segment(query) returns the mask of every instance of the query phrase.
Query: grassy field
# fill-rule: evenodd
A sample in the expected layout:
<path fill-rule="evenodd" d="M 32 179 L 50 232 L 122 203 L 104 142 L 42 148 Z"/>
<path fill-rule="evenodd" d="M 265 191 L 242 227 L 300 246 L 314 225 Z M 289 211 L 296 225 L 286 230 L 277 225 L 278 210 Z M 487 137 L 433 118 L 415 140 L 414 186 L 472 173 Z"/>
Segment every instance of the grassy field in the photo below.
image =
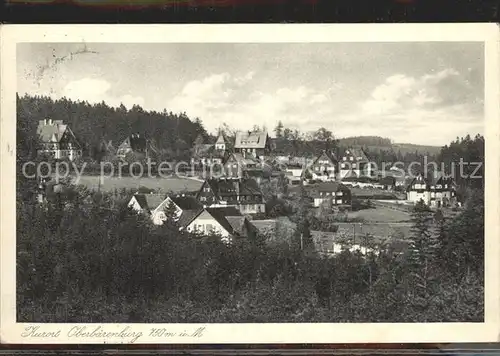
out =
<path fill-rule="evenodd" d="M 197 191 L 201 188 L 202 182 L 190 179 L 173 177 L 169 178 L 156 178 L 146 177 L 142 178 L 124 177 L 120 178 L 116 177 L 105 178 L 104 176 L 100 189 L 104 191 L 111 191 L 115 189 L 121 190 L 122 188 L 129 189 L 136 189 L 140 187 L 144 187 L 165 192 Z M 90 189 L 98 189 L 101 177 L 97 176 L 81 176 L 79 181 L 73 180 L 74 183 L 88 187 Z"/>
<path fill-rule="evenodd" d="M 370 209 L 366 209 L 358 211 L 349 212 L 348 217 L 352 219 L 362 219 L 367 222 L 389 222 L 387 223 L 396 222 L 404 222 L 410 220 L 410 214 L 402 211 L 387 208 L 383 207 L 377 207 Z"/>
<path fill-rule="evenodd" d="M 360 188 L 350 187 L 351 193 L 353 197 L 356 197 L 362 199 L 398 199 L 398 195 L 394 192 L 380 189 L 364 188 Z"/>

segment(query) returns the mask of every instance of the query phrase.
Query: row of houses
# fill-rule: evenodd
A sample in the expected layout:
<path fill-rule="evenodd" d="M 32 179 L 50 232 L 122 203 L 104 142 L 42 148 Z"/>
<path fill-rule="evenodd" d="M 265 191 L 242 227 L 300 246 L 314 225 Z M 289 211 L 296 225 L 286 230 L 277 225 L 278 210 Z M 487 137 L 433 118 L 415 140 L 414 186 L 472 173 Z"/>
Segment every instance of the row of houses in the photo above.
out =
<path fill-rule="evenodd" d="M 236 132 L 233 150 L 229 151 L 226 140 L 221 132 L 214 144 L 198 144 L 194 147 L 191 161 L 195 164 L 213 165 L 217 164 L 226 166 L 228 176 L 243 176 L 242 170 L 249 171 L 253 170 L 253 174 L 257 175 L 257 171 L 266 163 L 271 166 L 283 163 L 272 157 L 272 147 L 271 140 L 267 132 L 248 132 Z M 290 159 L 285 165 L 290 182 L 297 182 L 297 174 L 300 169 L 300 178 L 305 176 L 314 181 L 332 181 L 354 177 L 374 177 L 374 172 L 371 168 L 368 158 L 362 149 L 347 149 L 341 158 L 337 159 L 333 153 L 325 151 L 309 164 L 304 158 L 305 168 L 298 168 L 297 163 Z M 82 148 L 71 129 L 60 120 L 43 119 L 39 121 L 37 132 L 41 142 L 40 154 L 46 154 L 56 159 L 66 159 L 73 160 L 82 156 Z M 147 157 L 151 151 L 158 152 L 155 146 L 139 133 L 129 135 L 115 150 L 111 142 L 105 142 L 106 150 L 113 150 L 118 158 L 123 159 L 132 152 L 143 154 Z"/>
<path fill-rule="evenodd" d="M 185 229 L 190 232 L 203 235 L 216 234 L 223 238 L 242 237 L 251 237 L 255 232 L 255 227 L 250 224 L 249 216 L 265 212 L 265 205 L 262 193 L 254 179 L 207 179 L 195 196 L 183 194 L 166 196 L 159 194 L 135 194 L 127 205 L 138 212 L 147 214 L 155 225 L 162 225 L 167 220 L 167 212 L 171 212 L 171 216 L 178 223 L 180 230 Z"/>

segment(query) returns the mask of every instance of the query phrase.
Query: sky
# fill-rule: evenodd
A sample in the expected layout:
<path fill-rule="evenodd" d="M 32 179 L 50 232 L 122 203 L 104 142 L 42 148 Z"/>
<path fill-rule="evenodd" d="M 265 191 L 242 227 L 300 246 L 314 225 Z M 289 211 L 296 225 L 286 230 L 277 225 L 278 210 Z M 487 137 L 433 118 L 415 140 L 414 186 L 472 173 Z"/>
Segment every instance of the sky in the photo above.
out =
<path fill-rule="evenodd" d="M 17 50 L 18 94 L 47 95 L 56 99 L 62 97 L 94 103 L 104 101 L 111 106 L 118 106 L 122 103 L 129 108 L 136 104 L 147 110 L 185 112 L 191 118 L 200 118 L 208 132 L 215 132 L 222 123 L 241 130 L 264 125 L 271 131 L 280 119 L 286 127 L 307 132 L 323 127 L 331 130 L 336 137 L 375 135 L 390 138 L 395 142 L 431 145 L 444 145 L 461 136 L 484 134 L 484 48 L 481 42 L 394 42 L 390 43 L 257 43 L 253 44 L 207 43 L 104 44 L 60 43 L 39 43 L 19 44 Z"/>

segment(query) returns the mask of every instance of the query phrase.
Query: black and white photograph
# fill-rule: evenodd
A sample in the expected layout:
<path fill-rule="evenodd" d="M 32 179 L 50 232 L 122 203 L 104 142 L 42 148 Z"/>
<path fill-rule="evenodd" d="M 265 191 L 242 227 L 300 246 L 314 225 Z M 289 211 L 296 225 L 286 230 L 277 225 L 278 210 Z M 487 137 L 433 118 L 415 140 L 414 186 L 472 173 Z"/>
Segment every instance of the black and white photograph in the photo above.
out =
<path fill-rule="evenodd" d="M 498 223 L 498 216 L 487 220 L 485 212 L 498 215 L 496 197 L 487 197 L 488 185 L 498 185 L 498 171 L 485 179 L 490 161 L 485 159 L 489 137 L 498 138 L 498 125 L 487 124 L 486 41 L 448 41 L 296 41 L 180 41 L 161 42 L 81 40 L 18 42 L 15 47 L 15 135 L 15 167 L 13 238 L 15 242 L 15 322 L 24 324 L 21 337 L 28 339 L 43 335 L 42 324 L 67 324 L 63 337 L 106 338 L 104 324 L 133 325 L 118 329 L 127 342 L 139 339 L 133 324 L 190 324 L 189 329 L 178 328 L 171 336 L 202 336 L 212 324 L 251 324 L 257 331 L 262 324 L 343 323 L 486 323 L 486 271 L 485 253 L 487 221 Z M 151 337 L 169 336 L 169 329 L 148 329 L 141 334 Z M 498 148 L 491 160 L 491 167 L 498 167 Z"/>

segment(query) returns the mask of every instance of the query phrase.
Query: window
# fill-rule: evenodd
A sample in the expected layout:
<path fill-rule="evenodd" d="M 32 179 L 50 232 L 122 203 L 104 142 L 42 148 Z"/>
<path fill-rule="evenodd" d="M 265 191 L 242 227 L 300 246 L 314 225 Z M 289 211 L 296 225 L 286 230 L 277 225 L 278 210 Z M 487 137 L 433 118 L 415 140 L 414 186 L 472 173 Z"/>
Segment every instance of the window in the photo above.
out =
<path fill-rule="evenodd" d="M 206 192 L 210 192 L 210 188 L 209 187 L 205 187 L 204 190 Z"/>
<path fill-rule="evenodd" d="M 345 162 L 347 159 L 347 157 L 344 156 L 343 159 Z"/>
<path fill-rule="evenodd" d="M 319 171 L 320 169 L 319 165 L 318 167 L 317 165 L 315 168 L 315 171 Z"/>
<path fill-rule="evenodd" d="M 356 168 L 356 163 L 353 163 L 352 166 L 354 168 Z"/>
<path fill-rule="evenodd" d="M 344 164 L 343 162 L 341 165 L 341 168 L 345 168 L 346 166 L 345 162 Z"/>
<path fill-rule="evenodd" d="M 355 160 L 354 159 L 351 155 L 350 160 L 351 161 Z"/>
<path fill-rule="evenodd" d="M 337 204 L 342 204 L 342 200 L 340 199 L 341 200 L 337 200 Z"/>
<path fill-rule="evenodd" d="M 201 198 L 200 196 L 200 201 L 205 201 L 208 199 L 204 196 L 202 196 Z"/>
<path fill-rule="evenodd" d="M 436 187 L 437 189 L 441 189 L 442 187 L 442 185 L 437 185 Z"/>
<path fill-rule="evenodd" d="M 445 184 L 444 187 L 446 190 L 448 188 L 448 184 Z"/>
<path fill-rule="evenodd" d="M 344 192 L 340 191 L 336 193 L 337 196 L 341 196 L 344 194 L 342 193 Z"/>
<path fill-rule="evenodd" d="M 330 192 L 326 192 L 326 195 L 329 196 L 330 194 Z"/>
<path fill-rule="evenodd" d="M 323 196 L 323 192 L 320 192 L 320 196 Z"/>

